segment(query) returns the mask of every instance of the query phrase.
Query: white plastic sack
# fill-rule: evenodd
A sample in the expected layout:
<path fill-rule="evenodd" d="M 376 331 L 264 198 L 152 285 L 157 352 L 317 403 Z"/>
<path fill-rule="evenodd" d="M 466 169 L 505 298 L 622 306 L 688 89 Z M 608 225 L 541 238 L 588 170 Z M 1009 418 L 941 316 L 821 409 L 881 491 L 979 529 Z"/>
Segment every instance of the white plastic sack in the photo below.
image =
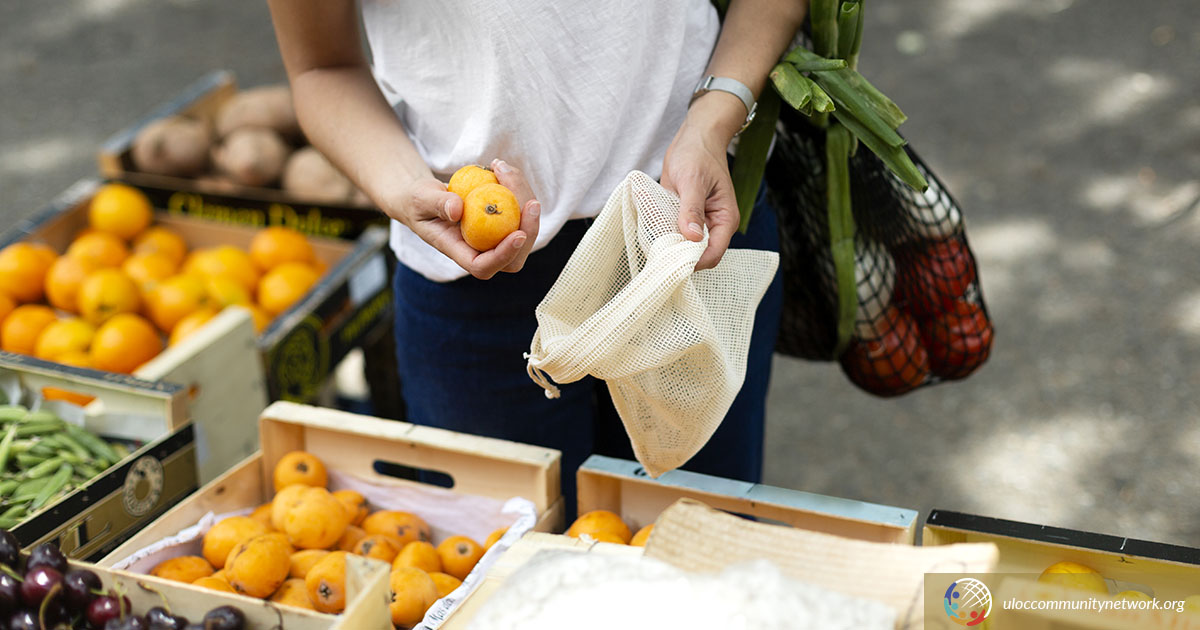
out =
<path fill-rule="evenodd" d="M 693 268 L 708 244 L 707 232 L 702 242 L 689 242 L 676 229 L 680 200 L 644 173 L 634 171 L 616 189 L 536 311 L 538 327 L 526 357 L 531 378 L 546 389 L 548 398 L 559 394 L 551 380 L 564 385 L 589 375 L 605 380 L 639 461 L 652 477 L 681 466 L 701 448 L 716 430 L 743 383 L 755 311 L 778 266 L 778 253 L 729 249 L 716 268 L 696 272 Z"/>

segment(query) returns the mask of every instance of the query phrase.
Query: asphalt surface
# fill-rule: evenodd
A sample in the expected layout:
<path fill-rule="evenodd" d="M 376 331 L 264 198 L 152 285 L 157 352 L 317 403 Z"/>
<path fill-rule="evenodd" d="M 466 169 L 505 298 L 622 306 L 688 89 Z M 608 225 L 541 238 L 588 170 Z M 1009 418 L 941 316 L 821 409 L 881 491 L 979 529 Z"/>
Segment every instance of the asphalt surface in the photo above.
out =
<path fill-rule="evenodd" d="M 998 329 L 992 359 L 965 382 L 940 385 L 893 400 L 878 400 L 853 388 L 834 365 L 777 358 L 769 407 L 766 480 L 777 485 L 926 511 L 935 507 L 1200 547 L 1200 262 L 1200 18 L 1200 3 L 1188 0 L 1136 3 L 1119 0 L 910 0 L 903 3 L 869 3 L 861 70 L 910 114 L 902 130 L 963 205 L 986 299 Z M 211 69 L 231 69 L 243 86 L 283 80 L 265 3 L 233 1 L 66 0 L 0 3 L 0 219 L 4 226 L 32 213 L 75 180 L 95 173 L 94 153 L 101 142 Z"/>

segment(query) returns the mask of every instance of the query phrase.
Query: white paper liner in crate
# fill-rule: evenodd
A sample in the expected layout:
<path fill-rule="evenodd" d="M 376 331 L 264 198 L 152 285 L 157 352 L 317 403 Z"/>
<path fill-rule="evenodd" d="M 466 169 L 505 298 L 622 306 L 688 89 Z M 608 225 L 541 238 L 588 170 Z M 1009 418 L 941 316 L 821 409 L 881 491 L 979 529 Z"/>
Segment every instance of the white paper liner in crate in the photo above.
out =
<path fill-rule="evenodd" d="M 452 535 L 461 534 L 481 542 L 493 531 L 508 526 L 508 531 L 479 561 L 460 587 L 435 603 L 417 629 L 436 630 L 442 623 L 477 587 L 490 567 L 501 554 L 537 524 L 536 506 L 527 499 L 516 497 L 503 501 L 491 498 L 458 493 L 432 486 L 394 485 L 372 482 L 336 471 L 330 471 L 329 487 L 331 491 L 349 489 L 357 491 L 366 498 L 372 510 L 384 509 L 409 511 L 420 516 L 430 525 L 435 544 Z M 202 555 L 202 537 L 215 523 L 229 516 L 250 514 L 256 505 L 223 514 L 206 513 L 197 524 L 149 545 L 116 562 L 113 568 L 145 574 L 163 560 L 184 555 Z"/>

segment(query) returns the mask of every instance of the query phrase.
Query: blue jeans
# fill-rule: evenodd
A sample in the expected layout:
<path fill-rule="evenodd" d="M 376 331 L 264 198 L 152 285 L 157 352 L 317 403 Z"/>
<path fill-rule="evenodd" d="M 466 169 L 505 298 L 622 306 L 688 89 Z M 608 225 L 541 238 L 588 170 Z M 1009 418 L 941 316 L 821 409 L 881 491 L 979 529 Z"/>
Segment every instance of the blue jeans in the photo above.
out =
<path fill-rule="evenodd" d="M 431 281 L 401 264 L 394 277 L 396 349 L 401 390 L 410 422 L 554 448 L 562 452 L 562 485 L 569 522 L 575 514 L 575 473 L 584 460 L 593 453 L 633 459 L 630 444 L 602 381 L 591 378 L 560 386 L 561 397 L 552 401 L 528 378 L 523 356 L 537 327 L 534 311 L 557 277 L 590 224 L 588 220 L 570 221 L 546 247 L 533 253 L 520 273 L 501 273 L 486 281 L 468 277 L 444 284 Z M 752 482 L 761 480 L 766 396 L 782 301 L 781 279 L 778 272 L 757 310 L 749 352 L 745 382 L 723 422 L 706 446 L 683 469 Z M 779 251 L 774 209 L 765 200 L 765 186 L 760 192 L 747 234 L 735 234 L 730 247 Z"/>

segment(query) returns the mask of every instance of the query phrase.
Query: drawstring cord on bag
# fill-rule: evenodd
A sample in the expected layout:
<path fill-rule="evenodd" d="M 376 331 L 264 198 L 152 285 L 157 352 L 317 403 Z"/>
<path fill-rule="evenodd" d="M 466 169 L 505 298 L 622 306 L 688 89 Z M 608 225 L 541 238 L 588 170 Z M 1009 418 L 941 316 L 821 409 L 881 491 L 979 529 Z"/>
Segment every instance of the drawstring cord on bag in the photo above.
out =
<path fill-rule="evenodd" d="M 560 391 L 541 370 L 533 365 L 530 353 L 527 352 L 522 355 L 527 361 L 527 373 L 531 379 L 545 390 L 545 396 L 549 399 L 556 399 L 560 397 Z"/>

